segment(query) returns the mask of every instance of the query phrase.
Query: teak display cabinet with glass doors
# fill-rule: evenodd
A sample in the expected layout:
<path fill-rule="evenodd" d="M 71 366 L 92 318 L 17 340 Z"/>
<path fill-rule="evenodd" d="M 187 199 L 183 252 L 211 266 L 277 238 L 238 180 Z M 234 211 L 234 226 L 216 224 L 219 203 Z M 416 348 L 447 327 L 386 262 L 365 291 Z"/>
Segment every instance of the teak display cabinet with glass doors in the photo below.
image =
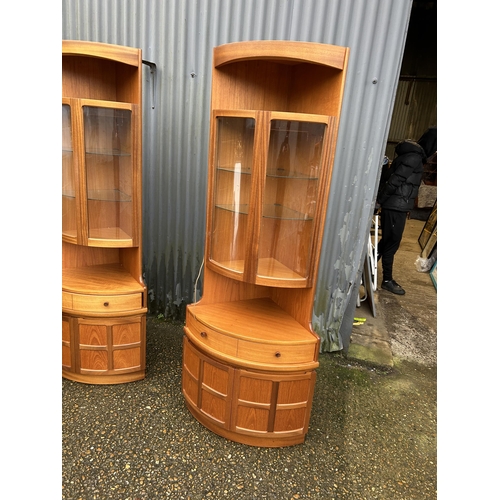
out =
<path fill-rule="evenodd" d="M 141 177 L 142 63 L 141 49 L 92 42 L 63 41 L 62 46 L 62 374 L 66 379 L 93 384 L 114 384 L 139 380 L 145 377 L 146 289 L 142 279 L 142 181 Z"/>
<path fill-rule="evenodd" d="M 187 406 L 196 419 L 217 434 L 244 444 L 271 447 L 294 445 L 304 441 L 310 418 L 320 340 L 311 327 L 312 310 L 349 50 L 342 47 L 304 42 L 253 41 L 232 43 L 214 48 L 213 63 L 204 286 L 201 300 L 188 306 L 184 332 L 182 389 Z"/>

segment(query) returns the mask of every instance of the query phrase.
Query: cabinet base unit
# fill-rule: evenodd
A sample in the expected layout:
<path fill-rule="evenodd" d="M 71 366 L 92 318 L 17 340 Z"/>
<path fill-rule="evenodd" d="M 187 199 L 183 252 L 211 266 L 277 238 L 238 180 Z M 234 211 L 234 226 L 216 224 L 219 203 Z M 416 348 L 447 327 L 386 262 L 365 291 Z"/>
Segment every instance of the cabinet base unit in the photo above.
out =
<path fill-rule="evenodd" d="M 145 375 L 146 315 L 147 309 L 144 305 L 146 298 L 146 288 L 136 281 L 131 274 L 118 264 L 109 264 L 63 269 L 62 277 L 62 311 L 62 374 L 64 378 L 80 382 L 96 384 L 117 384 L 143 379 Z"/>
<path fill-rule="evenodd" d="M 63 315 L 63 359 L 62 376 L 67 379 L 79 382 L 93 384 L 114 384 L 125 383 L 145 379 L 145 348 L 146 316 L 144 314 L 129 317 L 111 318 L 72 317 L 67 315 Z"/>
<path fill-rule="evenodd" d="M 318 338 L 300 325 L 269 299 L 255 299 L 201 306 L 189 306 L 184 341 L 182 387 L 188 409 L 199 422 L 217 434 L 231 440 L 252 446 L 280 447 L 298 444 L 304 441 L 308 428 L 316 375 Z"/>

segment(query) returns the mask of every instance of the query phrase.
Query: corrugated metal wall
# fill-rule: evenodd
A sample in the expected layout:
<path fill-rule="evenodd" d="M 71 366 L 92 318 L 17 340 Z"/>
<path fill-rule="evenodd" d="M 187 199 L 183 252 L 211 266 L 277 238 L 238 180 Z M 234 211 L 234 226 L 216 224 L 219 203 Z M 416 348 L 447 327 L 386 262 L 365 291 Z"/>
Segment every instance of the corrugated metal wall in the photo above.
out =
<path fill-rule="evenodd" d="M 399 82 L 388 138 L 388 143 L 386 149 L 386 154 L 390 159 L 394 159 L 394 149 L 399 142 L 406 139 L 418 140 L 425 131 L 431 126 L 437 125 L 437 79 L 427 78 L 420 78 L 402 77 Z"/>
<path fill-rule="evenodd" d="M 148 67 L 144 65 L 143 166 L 143 222 L 144 274 L 148 286 L 150 312 L 183 320 L 185 305 L 193 301 L 195 283 L 202 262 L 204 243 L 212 47 L 231 42 L 256 39 L 275 39 L 317 42 L 351 47 L 350 58 L 332 182 L 314 311 L 313 326 L 322 339 L 322 351 L 334 351 L 344 348 L 340 331 L 342 320 L 352 323 L 352 318 L 344 318 L 344 312 L 356 293 L 372 214 L 374 191 L 377 184 L 391 117 L 411 9 L 412 0 L 62 0 L 62 38 L 103 42 L 138 47 L 143 50 L 143 59 L 157 64 L 156 85 Z M 202 293 L 203 274 L 197 285 L 197 297 Z"/>

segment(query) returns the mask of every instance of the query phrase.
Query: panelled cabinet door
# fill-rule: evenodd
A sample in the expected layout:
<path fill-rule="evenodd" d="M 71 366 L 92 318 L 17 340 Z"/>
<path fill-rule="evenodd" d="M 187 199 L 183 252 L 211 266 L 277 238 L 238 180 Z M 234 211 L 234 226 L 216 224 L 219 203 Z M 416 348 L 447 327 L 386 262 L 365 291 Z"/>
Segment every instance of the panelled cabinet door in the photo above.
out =
<path fill-rule="evenodd" d="M 200 352 L 188 339 L 184 337 L 182 384 L 183 393 L 190 406 L 200 412 L 203 420 L 237 435 L 245 435 L 257 438 L 263 437 L 290 438 L 303 436 L 307 432 L 315 380 L 316 375 L 314 371 L 290 374 L 255 372 L 231 367 L 218 362 Z"/>
<path fill-rule="evenodd" d="M 187 400 L 195 407 L 213 424 L 223 428 L 229 429 L 231 410 L 231 402 L 233 383 L 234 369 L 220 363 L 202 354 L 184 336 L 183 365 L 183 376 L 182 383 L 183 393 Z"/>
<path fill-rule="evenodd" d="M 74 369 L 74 362 L 72 358 L 72 348 L 71 331 L 72 333 L 71 324 L 72 319 L 64 315 L 62 318 L 62 369 L 65 370 L 70 370 L 70 371 Z"/>
<path fill-rule="evenodd" d="M 145 329 L 145 319 L 140 316 L 135 317 L 110 319 L 78 319 L 78 357 L 77 361 L 79 373 L 83 374 L 104 375 L 133 372 L 145 367 L 144 343 Z"/>
<path fill-rule="evenodd" d="M 314 263 L 318 249 L 315 245 L 318 227 L 317 208 L 321 203 L 327 175 L 324 138 L 328 136 L 327 129 L 333 125 L 333 117 L 292 113 L 214 111 L 214 119 L 216 123 L 213 150 L 213 194 L 209 235 L 209 265 L 220 273 L 237 280 L 271 286 L 304 288 L 311 284 Z"/>
<path fill-rule="evenodd" d="M 265 433 L 274 434 L 278 437 L 289 437 L 306 434 L 309 423 L 309 418 L 315 379 L 315 372 L 307 372 L 302 374 L 280 375 L 260 374 L 243 370 L 236 370 L 235 390 L 232 429 L 239 433 L 252 435 Z"/>

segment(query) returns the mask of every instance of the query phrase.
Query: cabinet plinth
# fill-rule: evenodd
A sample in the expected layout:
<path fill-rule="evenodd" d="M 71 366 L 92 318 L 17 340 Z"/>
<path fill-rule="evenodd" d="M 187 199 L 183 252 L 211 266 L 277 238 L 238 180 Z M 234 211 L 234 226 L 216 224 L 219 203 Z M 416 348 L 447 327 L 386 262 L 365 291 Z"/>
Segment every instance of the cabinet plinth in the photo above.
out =
<path fill-rule="evenodd" d="M 200 301 L 187 307 L 184 343 L 182 388 L 187 407 L 198 421 L 212 431 L 226 438 L 249 445 L 275 447 L 295 445 L 303 442 L 308 429 L 319 351 L 319 338 L 310 326 L 328 196 L 332 172 L 349 49 L 316 43 L 272 41 L 233 42 L 216 48 L 213 55 L 211 115 L 203 296 Z"/>
<path fill-rule="evenodd" d="M 90 384 L 115 384 L 139 380 L 145 377 L 146 288 L 142 278 L 142 229 L 141 225 L 142 195 L 141 179 L 142 61 L 140 49 L 91 42 L 63 41 L 62 51 L 62 374 L 64 378 Z"/>

